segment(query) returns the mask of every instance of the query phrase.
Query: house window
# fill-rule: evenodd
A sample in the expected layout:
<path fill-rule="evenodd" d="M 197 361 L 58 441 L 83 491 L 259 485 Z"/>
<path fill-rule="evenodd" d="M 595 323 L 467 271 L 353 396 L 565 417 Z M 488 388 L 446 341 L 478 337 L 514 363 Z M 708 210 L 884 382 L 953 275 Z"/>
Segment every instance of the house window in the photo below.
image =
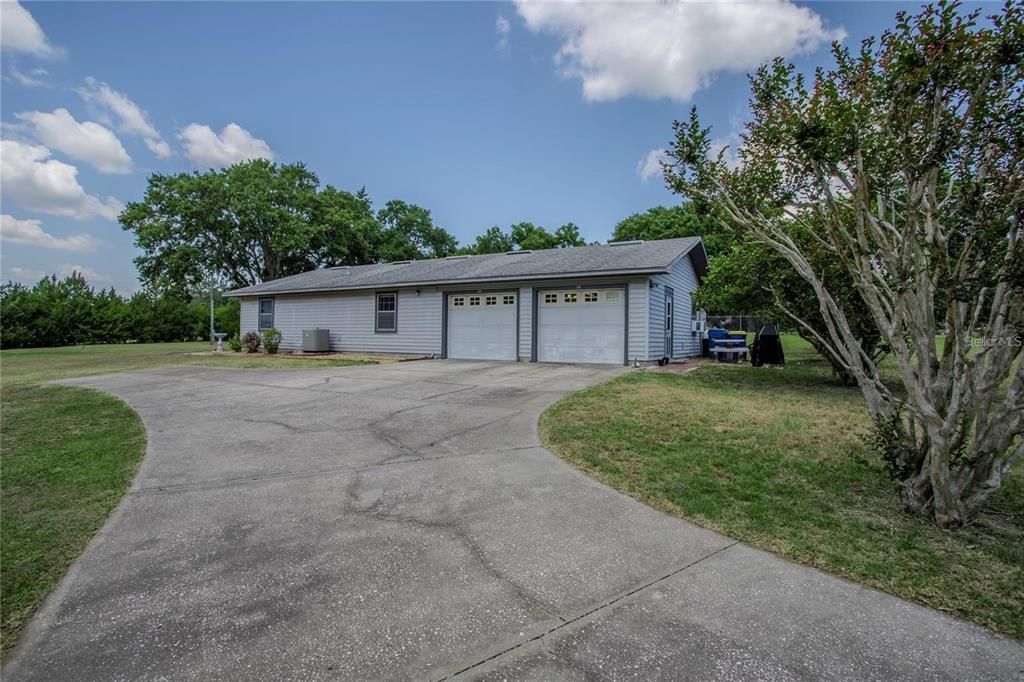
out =
<path fill-rule="evenodd" d="M 397 331 L 397 293 L 378 293 L 376 297 L 375 333 L 392 333 Z"/>
<path fill-rule="evenodd" d="M 497 305 L 497 296 L 486 296 L 485 301 L 485 305 L 490 306 Z"/>
<path fill-rule="evenodd" d="M 479 306 L 480 304 L 481 298 L 478 296 L 473 296 L 469 297 L 469 305 L 472 306 Z"/>
<path fill-rule="evenodd" d="M 565 303 L 576 303 L 578 299 L 578 294 L 574 292 L 569 293 L 565 293 L 563 297 Z"/>
<path fill-rule="evenodd" d="M 465 304 L 465 298 L 460 296 L 461 297 L 456 297 L 452 298 L 454 307 L 463 307 Z"/>
<path fill-rule="evenodd" d="M 553 304 L 557 303 L 558 299 L 557 294 L 552 293 L 548 293 L 544 295 L 544 303 L 549 304 Z"/>
<path fill-rule="evenodd" d="M 515 305 L 515 295 L 503 295 L 503 305 Z"/>
<path fill-rule="evenodd" d="M 584 292 L 584 303 L 598 303 L 598 292 Z"/>
<path fill-rule="evenodd" d="M 274 298 L 264 298 L 259 300 L 259 305 L 258 328 L 260 331 L 270 329 L 274 327 Z"/>

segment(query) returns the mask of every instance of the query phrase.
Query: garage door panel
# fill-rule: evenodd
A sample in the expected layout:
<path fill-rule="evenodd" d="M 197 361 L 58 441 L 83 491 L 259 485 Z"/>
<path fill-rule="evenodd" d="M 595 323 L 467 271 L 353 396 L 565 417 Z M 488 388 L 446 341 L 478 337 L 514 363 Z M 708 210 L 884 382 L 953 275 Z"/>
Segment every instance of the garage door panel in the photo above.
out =
<path fill-rule="evenodd" d="M 448 301 L 448 342 L 447 357 L 455 359 L 500 360 L 516 360 L 517 350 L 516 326 L 518 297 L 516 292 L 481 293 L 479 294 L 450 294 Z"/>
<path fill-rule="evenodd" d="M 538 299 L 538 330 L 537 359 L 546 362 L 572 362 L 606 364 L 620 364 L 624 362 L 625 350 L 625 299 L 621 289 L 572 290 L 541 292 Z"/>

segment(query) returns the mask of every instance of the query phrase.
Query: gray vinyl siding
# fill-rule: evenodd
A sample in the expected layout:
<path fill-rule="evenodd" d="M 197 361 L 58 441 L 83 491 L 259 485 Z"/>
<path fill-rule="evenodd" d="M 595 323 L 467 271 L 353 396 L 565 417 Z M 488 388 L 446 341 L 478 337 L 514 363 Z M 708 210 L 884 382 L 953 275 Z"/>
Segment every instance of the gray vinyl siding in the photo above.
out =
<path fill-rule="evenodd" d="M 519 360 L 527 362 L 531 361 L 532 345 L 533 313 L 533 287 L 519 287 L 519 337 L 518 352 Z"/>
<path fill-rule="evenodd" d="M 648 345 L 649 343 L 649 359 L 654 360 L 664 356 L 664 286 L 673 288 L 675 309 L 673 343 L 673 357 L 700 356 L 700 334 L 693 334 L 691 324 L 692 312 L 691 295 L 698 285 L 697 277 L 690 256 L 684 256 L 675 263 L 668 274 L 651 276 L 651 280 L 658 286 L 649 290 L 650 296 Z"/>
<path fill-rule="evenodd" d="M 423 289 L 398 289 L 397 333 L 374 333 L 375 291 L 341 292 L 317 294 L 288 294 L 272 296 L 275 301 L 274 326 L 282 332 L 282 350 L 300 350 L 303 329 L 324 328 L 330 329 L 331 349 L 337 351 L 423 354 L 441 354 L 444 292 L 483 290 L 481 286 L 464 285 Z M 563 279 L 525 285 L 513 282 L 503 285 L 493 285 L 485 289 L 517 292 L 519 297 L 519 359 L 529 362 L 532 352 L 533 324 L 533 298 L 535 289 L 580 287 L 595 287 L 626 284 L 628 288 L 627 354 L 630 362 L 635 359 L 642 362 L 654 359 L 649 352 L 649 328 L 648 277 Z M 258 297 L 243 297 L 241 301 L 241 333 L 258 328 Z"/>
<path fill-rule="evenodd" d="M 300 350 L 303 329 L 326 328 L 330 330 L 331 349 L 336 351 L 414 354 L 441 353 L 442 292 L 436 289 L 398 289 L 397 332 L 375 333 L 376 291 L 342 293 L 275 296 L 274 326 L 282 332 L 282 350 Z M 244 298 L 242 302 L 242 332 L 256 328 L 257 298 Z"/>
<path fill-rule="evenodd" d="M 244 335 L 247 331 L 258 330 L 258 297 L 246 298 L 241 299 L 240 328 L 240 334 Z"/>
<path fill-rule="evenodd" d="M 643 361 L 650 358 L 645 358 L 645 351 L 647 346 L 648 328 L 648 306 L 649 278 L 629 282 L 628 295 L 628 317 L 627 355 L 631 363 L 636 360 Z"/>

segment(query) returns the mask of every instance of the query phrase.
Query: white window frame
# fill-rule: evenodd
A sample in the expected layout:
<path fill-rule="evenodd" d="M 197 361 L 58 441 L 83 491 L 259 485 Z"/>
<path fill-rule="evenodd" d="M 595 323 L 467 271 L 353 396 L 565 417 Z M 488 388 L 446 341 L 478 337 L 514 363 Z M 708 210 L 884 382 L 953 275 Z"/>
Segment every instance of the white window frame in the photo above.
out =
<path fill-rule="evenodd" d="M 578 302 L 578 292 L 565 292 L 563 295 L 563 302 L 567 304 L 574 304 Z"/>
<path fill-rule="evenodd" d="M 584 292 L 584 303 L 599 303 L 599 293 L 595 291 Z"/>
<path fill-rule="evenodd" d="M 516 302 L 514 294 L 508 294 L 504 295 L 502 301 L 503 305 L 515 305 Z"/>
<path fill-rule="evenodd" d="M 487 306 L 496 306 L 498 303 L 498 297 L 495 295 L 488 295 L 484 297 L 484 304 Z"/>
<path fill-rule="evenodd" d="M 276 304 L 274 298 L 258 298 L 258 330 L 262 331 L 274 328 L 274 321 Z M 263 305 L 265 302 L 270 304 L 270 313 L 263 313 Z M 269 314 L 269 324 L 264 324 L 264 317 Z"/>
<path fill-rule="evenodd" d="M 544 304 L 558 304 L 558 293 L 544 293 Z"/>
<path fill-rule="evenodd" d="M 453 307 L 465 307 L 465 296 L 457 296 L 452 298 Z"/>
<path fill-rule="evenodd" d="M 397 292 L 377 292 L 375 296 L 375 333 L 397 333 L 398 303 L 398 296 Z M 382 313 L 384 315 L 390 314 L 392 323 L 390 327 L 380 325 Z M 392 308 L 383 310 L 381 308 L 381 303 L 390 299 L 392 302 Z"/>
<path fill-rule="evenodd" d="M 469 306 L 473 307 L 481 305 L 481 297 L 477 295 L 469 296 Z"/>

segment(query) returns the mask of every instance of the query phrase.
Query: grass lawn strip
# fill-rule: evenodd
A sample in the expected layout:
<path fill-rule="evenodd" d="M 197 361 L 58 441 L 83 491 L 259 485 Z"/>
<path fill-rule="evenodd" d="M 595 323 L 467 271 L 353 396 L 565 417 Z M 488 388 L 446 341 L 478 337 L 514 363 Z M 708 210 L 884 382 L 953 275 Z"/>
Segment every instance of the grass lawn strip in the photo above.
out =
<path fill-rule="evenodd" d="M 0 519 L 2 542 L 2 649 L 7 650 L 43 600 L 109 515 L 132 480 L 145 451 L 146 433 L 137 415 L 119 399 L 95 391 L 59 386 L 18 385 L 4 388 L 2 398 L 2 485 L 3 513 Z"/>
<path fill-rule="evenodd" d="M 547 447 L 591 476 L 654 507 L 791 559 L 1020 637 L 1024 636 L 1024 475 L 1013 472 L 981 518 L 967 528 L 948 532 L 903 513 L 880 458 L 861 442 L 870 425 L 859 391 L 833 385 L 827 366 L 797 339 L 789 338 L 786 369 L 712 364 L 686 374 L 636 372 L 563 398 L 541 416 L 541 436 Z"/>

